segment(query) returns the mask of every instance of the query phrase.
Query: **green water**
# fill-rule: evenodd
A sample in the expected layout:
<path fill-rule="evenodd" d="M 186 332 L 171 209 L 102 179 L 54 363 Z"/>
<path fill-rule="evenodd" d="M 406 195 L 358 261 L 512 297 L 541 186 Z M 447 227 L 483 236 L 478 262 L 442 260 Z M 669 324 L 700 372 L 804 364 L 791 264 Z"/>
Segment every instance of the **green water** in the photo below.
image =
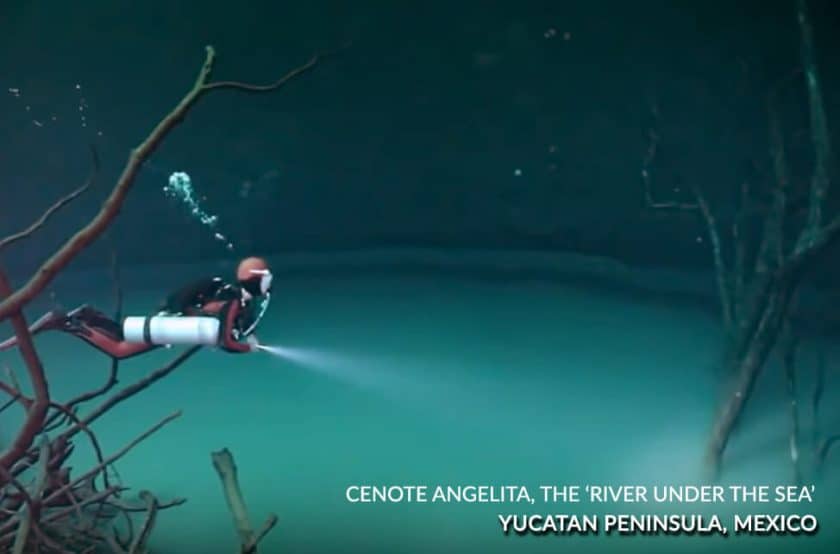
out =
<path fill-rule="evenodd" d="M 186 496 L 188 504 L 161 514 L 153 545 L 155 553 L 236 552 L 235 534 L 208 454 L 225 446 L 235 454 L 243 490 L 256 525 L 272 510 L 281 520 L 266 540 L 262 552 L 715 552 L 833 552 L 838 538 L 840 467 L 835 463 L 816 484 L 816 503 L 805 510 L 819 515 L 823 527 L 817 536 L 805 538 L 693 537 L 503 537 L 496 517 L 498 513 L 635 512 L 639 507 L 443 504 L 349 504 L 344 489 L 355 484 L 524 484 L 676 484 L 704 482 L 703 447 L 721 385 L 716 368 L 719 334 L 713 317 L 681 307 L 637 301 L 627 295 L 536 282 L 494 283 L 455 278 L 401 278 L 368 276 L 285 279 L 258 334 L 264 343 L 311 349 L 323 355 L 327 365 L 309 368 L 261 353 L 239 356 L 204 350 L 168 378 L 117 408 L 95 425 L 105 451 L 113 451 L 165 415 L 180 408 L 184 416 L 148 440 L 117 465 L 123 481 L 137 490 L 147 488 L 164 498 Z M 788 484 L 792 476 L 786 454 L 787 416 L 781 375 L 771 366 L 762 379 L 744 425 L 733 442 L 724 483 Z M 41 336 L 38 340 L 56 399 L 98 383 L 106 374 L 107 360 L 68 336 Z M 160 351 L 123 364 L 121 385 L 169 360 L 174 352 Z M 148 312 L 164 291 L 127 292 L 126 315 Z M 76 300 L 108 304 L 105 291 L 74 291 L 86 297 Z M 837 405 L 838 387 L 830 382 L 824 406 Z M 698 510 L 730 517 L 735 507 L 704 507 Z M 91 454 L 81 447 L 75 466 L 85 467 Z M 827 408 L 822 423 L 838 422 L 838 413 Z"/>

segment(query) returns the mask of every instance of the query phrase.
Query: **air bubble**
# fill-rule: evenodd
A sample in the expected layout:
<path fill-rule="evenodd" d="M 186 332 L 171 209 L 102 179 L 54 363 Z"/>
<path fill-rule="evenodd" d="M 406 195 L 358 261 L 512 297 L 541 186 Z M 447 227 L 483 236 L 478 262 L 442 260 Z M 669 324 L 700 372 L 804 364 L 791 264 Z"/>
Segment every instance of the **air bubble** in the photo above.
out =
<path fill-rule="evenodd" d="M 164 193 L 168 196 L 176 199 L 186 205 L 192 217 L 196 219 L 203 225 L 215 230 L 218 223 L 218 217 L 208 213 L 202 208 L 196 196 L 190 176 L 184 172 L 174 172 L 169 177 L 168 184 L 163 187 Z M 223 234 L 218 231 L 214 231 L 214 239 L 226 243 L 226 247 L 231 251 L 234 247 Z"/>

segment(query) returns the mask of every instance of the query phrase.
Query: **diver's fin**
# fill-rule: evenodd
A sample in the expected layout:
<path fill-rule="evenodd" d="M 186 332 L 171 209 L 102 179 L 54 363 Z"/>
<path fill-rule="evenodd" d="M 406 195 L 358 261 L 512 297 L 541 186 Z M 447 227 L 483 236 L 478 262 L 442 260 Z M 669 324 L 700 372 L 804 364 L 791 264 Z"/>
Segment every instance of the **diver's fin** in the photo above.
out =
<path fill-rule="evenodd" d="M 68 317 L 64 311 L 54 310 L 46 313 L 28 327 L 30 334 L 34 335 L 47 330 L 60 329 L 64 328 Z M 13 336 L 1 342 L 0 343 L 0 351 L 4 351 L 12 348 L 16 346 L 18 341 L 16 336 Z"/>

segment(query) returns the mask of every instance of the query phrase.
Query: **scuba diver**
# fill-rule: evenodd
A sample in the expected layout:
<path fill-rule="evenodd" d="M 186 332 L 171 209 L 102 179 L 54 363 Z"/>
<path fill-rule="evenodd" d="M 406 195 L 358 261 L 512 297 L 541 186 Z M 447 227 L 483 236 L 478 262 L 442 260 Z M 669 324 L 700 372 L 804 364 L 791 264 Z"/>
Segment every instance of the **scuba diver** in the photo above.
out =
<path fill-rule="evenodd" d="M 30 333 L 35 334 L 49 330 L 63 331 L 79 338 L 115 359 L 123 359 L 138 355 L 167 344 L 165 328 L 161 338 L 151 337 L 153 322 L 175 323 L 174 332 L 178 334 L 177 319 L 214 322 L 212 341 L 226 352 L 243 353 L 255 351 L 258 343 L 253 333 L 267 309 L 271 294 L 272 274 L 265 259 L 250 256 L 238 264 L 235 283 L 229 283 L 219 277 L 203 279 L 187 285 L 170 295 L 155 316 L 140 318 L 127 318 L 123 325 L 88 305 L 83 305 L 70 312 L 51 311 L 30 326 Z M 15 336 L 0 343 L 0 352 L 18 344 Z M 131 330 L 132 337 L 126 337 L 130 320 L 140 321 L 139 328 Z"/>

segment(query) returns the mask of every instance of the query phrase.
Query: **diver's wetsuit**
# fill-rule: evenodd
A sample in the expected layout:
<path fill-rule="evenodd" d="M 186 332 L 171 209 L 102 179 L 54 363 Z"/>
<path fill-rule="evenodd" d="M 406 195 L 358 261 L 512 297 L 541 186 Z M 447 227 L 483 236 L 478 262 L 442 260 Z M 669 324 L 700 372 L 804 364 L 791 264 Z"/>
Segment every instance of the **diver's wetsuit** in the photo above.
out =
<path fill-rule="evenodd" d="M 158 315 L 169 316 L 210 316 L 219 318 L 221 323 L 219 346 L 228 352 L 237 353 L 250 352 L 250 345 L 240 341 L 257 320 L 253 295 L 240 285 L 227 283 L 217 277 L 198 280 L 183 287 L 169 296 L 162 305 Z M 57 315 L 30 331 L 34 333 L 52 329 L 64 331 L 79 337 L 101 351 L 116 359 L 125 359 L 160 347 L 153 344 L 125 342 L 122 325 L 101 312 L 89 306 L 83 306 L 67 314 Z M 0 351 L 13 346 L 17 342 L 14 337 L 0 344 Z"/>

